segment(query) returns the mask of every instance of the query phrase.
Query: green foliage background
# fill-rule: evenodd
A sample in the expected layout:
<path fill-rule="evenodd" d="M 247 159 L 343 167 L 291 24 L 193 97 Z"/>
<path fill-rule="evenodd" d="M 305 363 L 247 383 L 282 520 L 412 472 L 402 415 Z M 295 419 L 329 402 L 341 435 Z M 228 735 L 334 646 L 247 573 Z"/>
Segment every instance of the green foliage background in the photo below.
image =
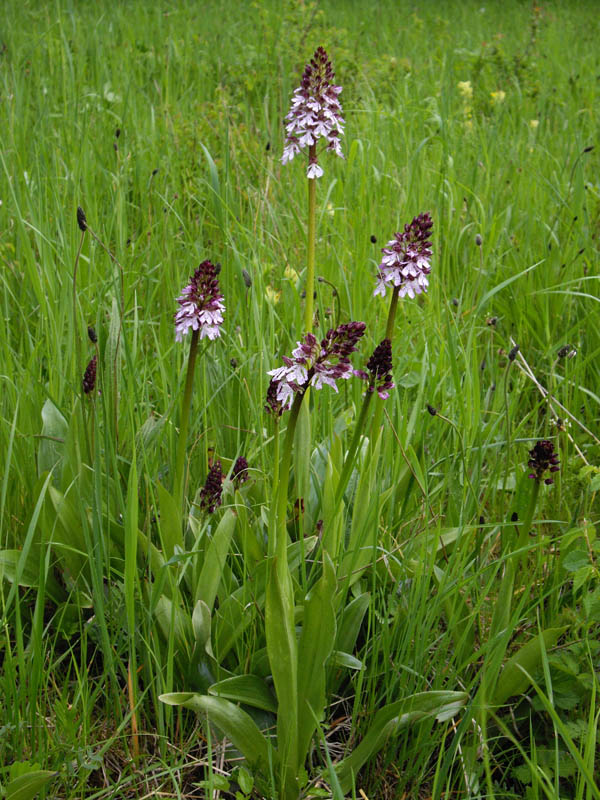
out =
<path fill-rule="evenodd" d="M 488 770 L 487 793 L 508 796 L 594 797 L 577 770 L 567 740 L 594 765 L 600 596 L 594 526 L 598 523 L 600 341 L 598 305 L 600 26 L 596 3 L 364 2 L 49 3 L 5 1 L 0 26 L 0 240 L 2 324 L 0 339 L 0 518 L 3 561 L 0 720 L 0 764 L 29 759 L 61 773 L 59 796 L 111 796 L 101 762 L 116 785 L 127 758 L 128 711 L 119 691 L 126 681 L 126 616 L 119 592 L 91 595 L 74 591 L 58 605 L 51 602 L 53 557 L 37 551 L 44 587 L 32 573 L 28 589 L 14 587 L 14 553 L 37 544 L 48 506 L 36 506 L 63 439 L 42 437 L 42 411 L 48 399 L 72 427 L 83 366 L 94 352 L 84 330 L 94 324 L 103 354 L 109 346 L 121 274 L 109 257 L 87 236 L 79 263 L 77 333 L 73 328 L 72 277 L 80 235 L 74 214 L 78 205 L 123 266 L 125 312 L 116 407 L 98 415 L 103 457 L 88 465 L 81 513 L 97 514 L 96 547 L 107 535 L 102 518 L 118 523 L 127 515 L 127 481 L 134 451 L 141 471 L 139 527 L 149 538 L 156 534 L 155 484 L 169 483 L 187 349 L 173 341 L 174 298 L 203 258 L 219 261 L 227 311 L 224 336 L 205 359 L 194 402 L 189 497 L 204 483 L 211 449 L 227 464 L 243 453 L 253 469 L 255 513 L 268 493 L 272 462 L 271 422 L 263 410 L 267 375 L 301 335 L 306 189 L 301 158 L 282 168 L 283 118 L 304 64 L 318 44 L 329 50 L 343 94 L 346 160 L 326 159 L 318 190 L 317 275 L 320 325 L 362 318 L 368 325 L 363 362 L 383 334 L 388 306 L 371 296 L 381 247 L 413 216 L 428 209 L 434 220 L 434 260 L 428 296 L 401 304 L 394 346 L 396 384 L 377 474 L 379 559 L 364 582 L 373 597 L 361 640 L 369 666 L 346 691 L 351 729 L 358 738 L 375 708 L 426 688 L 477 689 L 502 571 L 506 516 L 520 504 L 519 483 L 533 439 L 556 435 L 562 470 L 554 486 L 542 489 L 527 558 L 529 573 L 512 625 L 526 637 L 567 624 L 570 634 L 536 677 L 559 722 L 530 691 L 535 714 L 514 742 L 505 731 Z M 158 693 L 179 688 L 156 665 L 165 655 L 149 616 L 140 624 L 145 762 L 141 771 L 154 787 L 188 785 L 206 776 L 194 760 L 199 732 L 160 708 Z M 428 726 L 394 738 L 364 784 L 375 795 L 465 790 L 455 735 Z M 343 434 L 360 400 L 360 385 L 313 398 L 313 442 L 328 446 L 333 431 Z M 532 373 L 510 365 L 505 355 L 517 344 Z M 142 784 L 128 766 L 123 774 L 123 797 Z M 546 404 L 535 381 L 554 394 L 561 407 Z M 454 424 L 427 415 L 429 402 Z M 123 584 L 123 570 L 113 565 L 112 581 Z M 567 343 L 577 354 L 558 358 Z M 177 739 L 177 755 L 165 746 Z"/>

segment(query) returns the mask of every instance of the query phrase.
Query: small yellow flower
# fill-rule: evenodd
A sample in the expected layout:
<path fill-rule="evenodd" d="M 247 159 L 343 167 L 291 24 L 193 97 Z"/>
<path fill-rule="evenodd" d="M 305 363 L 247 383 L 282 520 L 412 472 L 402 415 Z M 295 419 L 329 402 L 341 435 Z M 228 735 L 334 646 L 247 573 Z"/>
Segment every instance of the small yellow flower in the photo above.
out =
<path fill-rule="evenodd" d="M 329 216 L 333 217 L 335 212 L 334 208 L 332 204 L 333 203 L 328 203 L 326 209 Z"/>
<path fill-rule="evenodd" d="M 539 120 L 535 119 L 531 119 L 529 123 L 530 128 L 535 131 L 538 128 L 539 124 Z"/>
<path fill-rule="evenodd" d="M 271 285 L 267 285 L 265 290 L 266 298 L 272 305 L 276 305 L 280 301 L 281 297 L 281 291 L 275 290 Z"/>
<path fill-rule="evenodd" d="M 470 81 L 459 81 L 457 85 L 460 93 L 464 97 L 470 99 L 473 97 L 473 89 Z"/>
<path fill-rule="evenodd" d="M 505 91 L 499 90 L 495 92 L 491 92 L 491 100 L 494 105 L 499 105 L 504 102 L 506 95 Z"/>
<path fill-rule="evenodd" d="M 295 269 L 294 269 L 288 264 L 285 268 L 284 274 L 285 278 L 292 282 L 297 283 L 299 279 L 299 276 Z"/>

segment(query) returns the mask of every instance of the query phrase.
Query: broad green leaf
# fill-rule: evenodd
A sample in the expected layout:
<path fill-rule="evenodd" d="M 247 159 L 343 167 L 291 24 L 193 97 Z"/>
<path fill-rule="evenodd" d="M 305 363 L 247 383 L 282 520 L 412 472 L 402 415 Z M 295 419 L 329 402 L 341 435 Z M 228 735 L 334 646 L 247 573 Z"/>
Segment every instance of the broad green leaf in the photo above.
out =
<path fill-rule="evenodd" d="M 511 697 L 525 692 L 531 684 L 530 675 L 534 674 L 542 660 L 543 652 L 554 645 L 560 636 L 566 631 L 568 627 L 550 628 L 533 638 L 523 646 L 506 662 L 489 701 L 492 706 L 501 706 Z"/>
<path fill-rule="evenodd" d="M 413 695 L 383 708 L 376 712 L 372 725 L 366 735 L 352 753 L 334 767 L 342 789 L 346 793 L 351 790 L 353 776 L 356 776 L 361 767 L 380 750 L 390 736 L 396 733 L 402 728 L 426 718 L 434 717 L 439 721 L 443 721 L 456 715 L 468 700 L 468 695 L 462 692 L 442 691 L 433 691 Z"/>
<path fill-rule="evenodd" d="M 311 590 L 305 599 L 303 624 L 298 649 L 298 768 L 302 767 L 307 756 L 313 734 L 318 723 L 323 719 L 326 703 L 325 685 L 326 675 L 325 665 L 333 649 L 336 633 L 336 624 L 333 600 L 336 589 L 336 578 L 333 564 L 328 554 L 324 551 L 322 576 Z"/>
<path fill-rule="evenodd" d="M 347 653 L 352 653 L 354 649 L 360 630 L 364 616 L 369 606 L 370 600 L 370 593 L 364 592 L 353 599 L 343 610 L 339 615 L 337 635 L 335 645 L 337 650 Z M 342 602 L 344 593 L 338 597 L 338 602 Z"/>
<path fill-rule="evenodd" d="M 45 402 L 41 412 L 42 424 L 41 439 L 38 454 L 38 476 L 47 471 L 52 471 L 55 466 L 54 481 L 60 481 L 60 463 L 64 456 L 64 450 L 68 429 L 68 422 L 49 398 Z"/>
<path fill-rule="evenodd" d="M 562 565 L 565 570 L 569 572 L 577 572 L 580 568 L 591 566 L 589 554 L 585 551 L 581 550 L 571 550 L 562 561 Z"/>
<path fill-rule="evenodd" d="M 331 655 L 329 662 L 332 666 L 359 671 L 365 670 L 365 664 L 351 654 L 337 650 L 334 650 Z"/>
<path fill-rule="evenodd" d="M 213 624 L 213 638 L 214 650 L 221 662 L 255 617 L 254 614 L 264 609 L 266 592 L 266 582 L 269 562 L 265 557 L 257 566 L 255 571 L 243 585 L 220 603 Z M 313 549 L 317 541 L 317 536 L 305 537 L 304 542 L 297 541 L 290 544 L 287 553 L 289 568 L 293 572 L 301 562 L 303 553 L 308 555 Z M 252 613 L 248 606 L 251 602 Z"/>
<path fill-rule="evenodd" d="M 57 516 L 58 524 L 54 526 L 52 537 L 52 543 L 55 550 L 60 559 L 70 572 L 73 579 L 77 579 L 83 571 L 89 584 L 89 567 L 86 542 L 81 517 L 82 509 L 76 509 L 70 496 L 64 495 L 53 486 L 49 486 L 48 492 Z"/>
<path fill-rule="evenodd" d="M 234 701 L 244 703 L 251 706 L 275 713 L 277 712 L 277 703 L 271 691 L 263 679 L 255 675 L 241 675 L 228 678 L 212 685 L 208 690 L 210 695 L 222 697 Z"/>
<path fill-rule="evenodd" d="M 49 781 L 56 777 L 58 773 L 45 770 L 36 770 L 20 776 L 9 782 L 5 789 L 5 793 L 6 800 L 32 800 L 44 787 Z"/>
<path fill-rule="evenodd" d="M 298 718 L 297 645 L 294 614 L 294 595 L 290 573 L 286 559 L 274 557 L 270 560 L 267 586 L 265 612 L 265 630 L 268 656 L 278 702 L 277 725 L 277 738 L 282 767 L 281 785 L 285 787 L 291 776 L 295 776 L 298 757 L 297 739 L 298 733 Z"/>
<path fill-rule="evenodd" d="M 18 550 L 4 550 L 0 551 L 0 580 L 3 578 L 12 583 L 18 581 L 18 585 L 25 587 L 38 587 L 40 578 L 39 571 L 40 562 L 39 560 L 40 550 L 39 545 L 33 545 L 26 558 L 22 558 L 22 551 Z"/>
<path fill-rule="evenodd" d="M 192 623 L 194 634 L 197 644 L 203 648 L 210 648 L 211 634 L 211 611 L 203 600 L 199 600 L 195 605 L 192 617 Z"/>
<path fill-rule="evenodd" d="M 349 540 L 339 573 L 343 576 L 348 585 L 355 583 L 360 577 L 365 567 L 371 563 L 378 538 L 377 511 L 380 498 L 380 493 L 376 491 L 374 486 L 378 473 L 377 469 L 382 438 L 380 435 L 371 455 L 369 446 L 365 448 L 365 454 L 360 469 L 358 484 L 354 499 L 351 527 Z"/>
<path fill-rule="evenodd" d="M 323 487 L 322 511 L 324 523 L 322 542 L 323 550 L 333 558 L 337 558 L 341 541 L 344 517 L 342 503 L 338 509 L 336 503 L 336 489 L 339 483 L 342 455 L 338 437 L 336 435 L 327 459 Z"/>
<path fill-rule="evenodd" d="M 212 613 L 212 611 L 219 586 L 221 581 L 237 518 L 236 513 L 231 509 L 227 509 L 219 523 L 207 547 L 204 561 L 196 589 L 195 598 L 196 602 L 202 600 Z"/>
<path fill-rule="evenodd" d="M 269 774 L 270 766 L 276 759 L 276 754 L 263 734 L 247 712 L 224 698 L 188 693 L 170 693 L 158 697 L 163 702 L 172 706 L 183 706 L 207 717 L 209 721 L 216 725 L 243 755 L 251 766 L 259 766 L 265 774 Z"/>
<path fill-rule="evenodd" d="M 167 597 L 163 594 L 158 601 L 154 613 L 158 624 L 166 640 L 168 640 L 173 627 L 173 632 L 175 645 L 178 650 L 189 658 L 193 641 L 193 631 L 191 622 L 187 614 Z"/>

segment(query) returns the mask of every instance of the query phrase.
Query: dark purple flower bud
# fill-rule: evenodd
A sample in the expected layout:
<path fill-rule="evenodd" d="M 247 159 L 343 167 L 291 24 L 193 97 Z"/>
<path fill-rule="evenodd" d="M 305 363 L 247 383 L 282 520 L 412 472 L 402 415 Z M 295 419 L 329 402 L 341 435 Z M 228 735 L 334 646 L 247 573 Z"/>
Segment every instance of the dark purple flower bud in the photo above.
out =
<path fill-rule="evenodd" d="M 282 415 L 284 408 L 283 404 L 277 397 L 278 393 L 279 381 L 272 378 L 267 389 L 266 402 L 264 408 L 267 413 L 272 413 L 278 417 Z"/>
<path fill-rule="evenodd" d="M 231 479 L 238 489 L 241 485 L 241 484 L 247 481 L 249 477 L 248 472 L 248 465 L 247 461 L 244 457 L 240 456 L 236 461 L 233 467 L 231 475 Z"/>
<path fill-rule="evenodd" d="M 95 354 L 87 366 L 82 381 L 82 386 L 84 394 L 89 394 L 94 390 L 96 381 L 97 357 Z"/>
<path fill-rule="evenodd" d="M 386 338 L 377 346 L 366 365 L 369 375 L 363 372 L 354 372 L 360 377 L 364 376 L 369 382 L 369 392 L 377 391 L 381 399 L 387 399 L 389 396 L 389 391 L 394 388 L 394 384 L 392 380 L 392 356 L 391 341 Z"/>
<path fill-rule="evenodd" d="M 510 351 L 508 355 L 508 358 L 511 363 L 515 360 L 520 348 L 519 345 L 515 345 Z"/>
<path fill-rule="evenodd" d="M 97 335 L 94 328 L 92 326 L 88 326 L 87 333 L 88 331 L 88 336 L 91 342 L 95 344 L 97 343 Z"/>
<path fill-rule="evenodd" d="M 539 440 L 529 452 L 528 466 L 533 470 L 528 476 L 540 482 L 544 477 L 545 471 L 555 472 L 559 471 L 559 461 L 558 456 L 554 451 L 554 447 L 552 442 L 548 440 Z M 553 483 L 552 478 L 547 478 L 543 480 L 547 485 Z"/>
<path fill-rule="evenodd" d="M 561 359 L 568 357 L 571 358 L 575 356 L 577 351 L 572 345 L 566 344 L 559 349 L 557 353 L 558 358 Z"/>
<path fill-rule="evenodd" d="M 427 409 L 428 413 L 432 416 L 436 416 L 438 414 L 438 410 L 436 408 L 429 404 L 427 404 Z"/>
<path fill-rule="evenodd" d="M 220 461 L 216 460 L 210 469 L 204 486 L 201 490 L 200 495 L 200 504 L 201 508 L 209 513 L 213 513 L 222 501 L 222 482 L 223 478 L 221 465 Z"/>
<path fill-rule="evenodd" d="M 80 206 L 77 209 L 77 222 L 80 229 L 84 233 L 87 229 L 87 222 L 85 213 Z"/>

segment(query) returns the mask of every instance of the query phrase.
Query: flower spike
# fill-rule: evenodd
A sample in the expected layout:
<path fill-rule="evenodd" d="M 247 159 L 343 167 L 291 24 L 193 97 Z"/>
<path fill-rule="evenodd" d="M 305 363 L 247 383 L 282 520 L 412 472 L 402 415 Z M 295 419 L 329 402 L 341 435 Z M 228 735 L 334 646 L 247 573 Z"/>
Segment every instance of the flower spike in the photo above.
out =
<path fill-rule="evenodd" d="M 361 370 L 355 371 L 355 375 L 360 378 L 369 382 L 368 392 L 372 393 L 376 390 L 380 398 L 384 400 L 389 397 L 389 391 L 395 387 L 392 378 L 392 354 L 391 341 L 386 338 L 376 347 L 372 355 L 367 363 L 367 372 Z"/>
<path fill-rule="evenodd" d="M 430 237 L 433 224 L 429 213 L 424 213 L 412 219 L 411 223 L 405 225 L 404 231 L 395 234 L 395 238 L 387 243 L 386 247 L 382 249 L 383 257 L 379 270 L 377 285 L 374 291 L 374 295 L 380 294 L 385 297 L 387 287 L 391 286 L 399 288 L 398 296 L 403 297 L 407 295 L 411 298 L 427 290 L 428 284 L 427 276 L 431 270 L 430 261 L 432 253 Z"/>
<path fill-rule="evenodd" d="M 307 333 L 302 341 L 298 342 L 296 348 L 292 353 L 292 357 L 283 356 L 284 365 L 268 372 L 272 377 L 267 394 L 267 402 L 266 409 L 281 414 L 281 410 L 290 409 L 296 393 L 304 393 L 309 386 L 319 389 L 328 384 L 337 392 L 337 379 L 350 379 L 355 374 L 348 356 L 357 349 L 357 343 L 364 333 L 366 327 L 364 322 L 350 322 L 329 330 L 321 342 L 311 333 Z"/>
<path fill-rule="evenodd" d="M 293 93 L 291 108 L 286 118 L 286 142 L 281 160 L 284 165 L 292 160 L 302 149 L 316 145 L 317 141 L 322 138 L 327 141 L 326 149 L 343 158 L 340 142 L 345 122 L 341 115 L 342 111 L 338 96 L 342 90 L 341 86 L 334 85 L 335 76 L 331 63 L 325 50 L 319 47 L 305 68 L 300 85 Z M 316 151 L 312 152 L 307 171 L 307 178 L 317 178 L 322 176 L 323 170 L 318 164 Z"/>
<path fill-rule="evenodd" d="M 554 452 L 554 448 L 552 442 L 548 440 L 539 440 L 529 452 L 530 459 L 528 461 L 528 465 L 532 470 L 528 477 L 533 479 L 540 483 L 547 469 L 552 473 L 559 471 L 559 462 L 558 455 Z M 549 477 L 544 479 L 544 483 L 548 485 L 553 484 L 553 479 Z"/>
<path fill-rule="evenodd" d="M 218 272 L 217 266 L 206 260 L 200 264 L 177 300 L 180 306 L 175 316 L 176 341 L 180 341 L 189 329 L 200 330 L 200 339 L 207 337 L 212 340 L 220 336 L 220 327 L 223 321 L 223 312 L 225 308 L 222 296 L 219 291 Z"/>

